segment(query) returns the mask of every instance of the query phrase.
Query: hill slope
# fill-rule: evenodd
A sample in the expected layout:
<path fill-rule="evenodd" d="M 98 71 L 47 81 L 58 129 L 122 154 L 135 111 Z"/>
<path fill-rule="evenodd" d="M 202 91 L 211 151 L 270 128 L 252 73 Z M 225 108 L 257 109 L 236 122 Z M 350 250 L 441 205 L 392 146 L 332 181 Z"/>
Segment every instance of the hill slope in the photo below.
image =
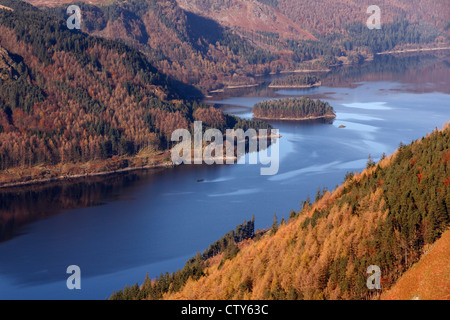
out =
<path fill-rule="evenodd" d="M 333 1 L 315 1 L 311 2 L 275 0 L 148 0 L 144 1 L 130 0 L 102 0 L 94 1 L 83 0 L 79 3 L 83 17 L 82 31 L 112 39 L 119 39 L 140 49 L 159 70 L 183 82 L 196 85 L 205 92 L 218 87 L 253 84 L 259 80 L 253 76 L 297 69 L 321 68 L 345 63 L 360 62 L 374 53 L 412 45 L 444 46 L 448 41 L 448 32 L 445 36 L 447 6 L 444 2 L 428 0 L 424 2 L 385 1 L 381 4 L 383 29 L 374 31 L 368 29 L 365 24 L 368 16 L 366 12 L 368 5 L 349 0 Z M 66 5 L 59 7 L 47 9 L 61 18 L 66 17 Z M 27 0 L 33 4 L 53 7 L 57 2 L 46 0 Z"/>
<path fill-rule="evenodd" d="M 81 7 L 83 19 L 82 30 L 91 34 L 111 39 L 119 39 L 141 50 L 159 70 L 184 82 L 197 85 L 206 90 L 229 84 L 244 84 L 253 83 L 253 78 L 247 76 L 248 73 L 265 73 L 271 71 L 271 63 L 277 60 L 278 56 L 258 47 L 211 19 L 183 10 L 175 0 L 150 0 L 144 1 L 132 0 L 128 1 L 119 0 L 115 1 L 98 1 L 96 6 L 89 1 L 82 1 L 77 4 Z M 67 17 L 66 12 L 67 5 L 61 5 L 47 10 L 61 18 Z M 54 4 L 47 1 L 29 1 L 44 6 Z"/>
<path fill-rule="evenodd" d="M 0 170 L 16 167 L 31 167 L 39 164 L 50 165 L 108 159 L 113 156 L 132 155 L 141 149 L 150 147 L 157 148 L 159 144 L 159 136 L 151 122 L 152 109 L 159 106 L 169 112 L 180 113 L 180 121 L 187 116 L 187 108 L 180 99 L 184 97 L 183 86 L 161 74 L 148 62 L 143 54 L 120 43 L 104 40 L 68 30 L 63 21 L 54 18 L 25 3 L 17 1 L 0 1 L 7 6 L 12 7 L 14 11 L 0 10 L 0 47 L 3 75 L 0 87 Z"/>
<path fill-rule="evenodd" d="M 246 246 L 233 258 L 220 265 L 212 263 L 205 271 L 206 276 L 194 281 L 190 280 L 181 291 L 165 294 L 164 299 L 231 299 L 235 298 L 254 299 L 368 299 L 379 297 L 379 291 L 366 289 L 367 266 L 378 265 L 381 269 L 382 292 L 389 289 L 401 275 L 419 259 L 428 245 L 433 243 L 448 228 L 450 221 L 450 172 L 449 168 L 450 154 L 450 126 L 441 132 L 435 131 L 426 138 L 415 142 L 409 146 L 403 146 L 392 156 L 383 160 L 377 165 L 369 163 L 369 168 L 359 174 L 347 176 L 347 181 L 331 193 L 327 192 L 317 197 L 317 201 L 311 205 L 306 204 L 302 210 L 296 214 L 292 213 L 288 223 L 268 233 L 260 240 Z M 449 265 L 441 260 L 441 265 L 448 270 Z M 447 274 L 445 280 L 447 286 L 450 281 Z"/>
<path fill-rule="evenodd" d="M 221 25 L 246 32 L 276 33 L 282 38 L 288 39 L 309 40 L 317 40 L 310 32 L 304 30 L 276 8 L 268 4 L 264 3 L 265 1 L 252 0 L 248 1 L 236 0 L 219 0 L 199 1 L 177 0 L 180 6 L 185 10 L 193 12 L 197 14 L 206 16 L 220 23 Z"/>
<path fill-rule="evenodd" d="M 201 119 L 204 123 L 222 129 L 239 125 L 237 118 L 223 115 L 221 111 L 199 103 L 195 99 L 202 97 L 200 91 L 160 73 L 140 51 L 123 43 L 92 36 L 67 28 L 65 20 L 59 19 L 24 2 L 15 0 L 0 0 L 0 5 L 14 10 L 0 9 L 0 186 L 5 184 L 81 175 L 137 167 L 169 164 L 170 135 L 176 128 L 188 128 L 195 119 Z"/>
<path fill-rule="evenodd" d="M 319 33 L 338 32 L 344 28 L 346 24 L 354 22 L 365 22 L 369 16 L 366 12 L 367 8 L 374 3 L 368 0 L 337 0 L 327 1 L 317 0 L 305 1 L 275 0 L 277 3 L 277 8 L 301 27 L 310 31 L 314 31 Z M 448 2 L 444 0 L 380 0 L 375 3 L 380 7 L 382 24 L 393 21 L 394 19 L 402 17 L 414 23 L 429 24 L 436 26 L 442 30 L 448 22 L 449 6 Z"/>
<path fill-rule="evenodd" d="M 240 242 L 236 241 L 233 233 L 224 237 L 203 253 L 190 260 L 183 270 L 171 275 L 163 275 L 155 281 L 146 280 L 140 288 L 136 285 L 112 295 L 113 299 L 157 298 L 172 299 L 377 299 L 382 292 L 390 289 L 396 282 L 450 226 L 450 127 L 446 125 L 442 131 L 435 131 L 426 137 L 407 146 L 401 146 L 394 155 L 383 159 L 377 164 L 369 159 L 366 170 L 356 174 L 347 174 L 346 181 L 332 192 L 319 192 L 314 203 L 305 201 L 301 210 L 291 212 L 289 221 L 278 224 L 275 220 L 271 229 L 265 232 L 250 233 L 250 239 Z M 365 284 L 369 275 L 365 272 L 370 265 L 378 265 L 381 270 L 381 290 L 369 290 Z M 450 284 L 448 273 L 443 273 L 443 289 Z M 448 271 L 448 260 L 439 260 L 439 266 Z"/>
<path fill-rule="evenodd" d="M 410 299 L 419 300 L 450 300 L 450 231 L 446 231 L 439 240 L 436 241 L 429 250 L 425 253 L 421 259 L 406 272 L 388 292 L 382 294 L 381 299 L 386 300 L 406 300 Z"/>

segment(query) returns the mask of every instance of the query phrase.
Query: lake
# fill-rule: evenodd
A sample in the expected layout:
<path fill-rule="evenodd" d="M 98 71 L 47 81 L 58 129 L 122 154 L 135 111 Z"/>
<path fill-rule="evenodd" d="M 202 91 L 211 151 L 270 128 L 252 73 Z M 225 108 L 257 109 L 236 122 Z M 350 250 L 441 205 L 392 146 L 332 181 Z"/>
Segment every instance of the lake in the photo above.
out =
<path fill-rule="evenodd" d="M 331 190 L 343 181 L 346 172 L 360 170 L 365 167 L 369 154 L 377 161 L 383 153 L 391 154 L 401 142 L 406 144 L 424 136 L 450 119 L 449 55 L 442 54 L 438 57 L 425 55 L 399 58 L 385 56 L 359 67 L 341 67 L 324 76 L 321 87 L 298 90 L 273 90 L 266 87 L 271 78 L 264 78 L 265 84 L 256 88 L 230 90 L 207 99 L 227 112 L 251 119 L 251 109 L 254 104 L 266 99 L 306 95 L 328 101 L 335 109 L 337 117 L 331 122 L 320 121 L 294 122 L 271 121 L 272 126 L 278 129 L 282 137 L 278 141 L 280 153 L 279 173 L 271 176 L 260 175 L 261 165 L 238 164 L 232 165 L 186 165 L 168 169 L 149 170 L 99 178 L 87 178 L 71 183 L 63 182 L 0 191 L 0 299 L 105 299 L 115 290 L 121 289 L 128 284 L 142 283 L 146 274 L 154 278 L 162 272 L 172 272 L 182 268 L 188 258 L 203 250 L 237 225 L 255 216 L 256 228 L 262 229 L 271 226 L 275 212 L 279 220 L 288 218 L 291 209 L 298 210 L 301 202 L 309 195 L 313 201 L 319 187 Z M 81 290 L 68 290 L 66 286 L 66 267 L 77 264 L 81 269 Z"/>

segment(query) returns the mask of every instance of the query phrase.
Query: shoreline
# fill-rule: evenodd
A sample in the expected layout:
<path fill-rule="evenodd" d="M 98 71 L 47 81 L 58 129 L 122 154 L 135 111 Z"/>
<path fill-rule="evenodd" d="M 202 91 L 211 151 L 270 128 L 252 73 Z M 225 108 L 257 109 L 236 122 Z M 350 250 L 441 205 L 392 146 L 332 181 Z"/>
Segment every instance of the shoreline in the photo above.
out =
<path fill-rule="evenodd" d="M 176 166 L 172 163 L 166 163 L 155 164 L 138 167 L 130 167 L 107 171 L 103 171 L 97 172 L 71 175 L 51 177 L 49 178 L 35 179 L 24 181 L 13 182 L 2 184 L 0 186 L 0 190 L 3 189 L 34 185 L 45 184 L 55 182 L 75 180 L 80 180 L 84 178 L 104 176 L 117 174 L 124 173 L 141 170 L 152 169 L 170 168 Z"/>
<path fill-rule="evenodd" d="M 365 57 L 365 62 L 369 62 L 373 60 L 375 55 L 401 54 L 405 53 L 422 52 L 433 51 L 446 50 L 450 50 L 450 47 L 437 47 L 433 48 L 425 48 L 403 49 L 380 52 L 374 54 L 369 57 Z M 275 72 L 269 72 L 269 75 L 285 74 L 294 73 L 327 73 L 332 71 L 329 68 L 325 69 L 305 69 L 283 70 Z M 207 94 L 218 93 L 223 93 L 227 89 L 247 88 L 259 86 L 261 84 L 248 84 L 246 85 L 233 85 L 225 86 L 219 89 L 215 89 L 207 92 Z M 298 89 L 314 87 L 316 85 L 308 86 L 275 86 L 269 85 L 268 88 L 298 88 Z M 347 62 L 340 64 L 333 65 L 330 67 L 336 67 L 344 65 L 352 65 L 352 63 Z M 256 78 L 264 76 L 267 74 L 257 74 L 253 76 Z"/>
<path fill-rule="evenodd" d="M 226 86 L 220 89 L 215 89 L 207 92 L 207 94 L 216 93 L 223 93 L 225 90 L 230 89 L 247 88 L 256 87 L 260 85 L 260 83 L 256 83 L 254 84 L 250 84 L 236 85 L 232 85 Z"/>
<path fill-rule="evenodd" d="M 330 69 L 319 69 L 315 70 L 311 69 L 296 69 L 294 70 L 284 70 L 279 72 L 279 74 L 288 73 L 305 73 L 322 72 L 329 72 L 332 70 Z M 275 74 L 277 74 L 276 72 Z"/>
<path fill-rule="evenodd" d="M 449 50 L 450 50 L 450 47 L 437 47 L 435 48 L 423 48 L 407 49 L 397 50 L 387 51 L 376 53 L 376 55 L 396 54 L 415 52 L 430 51 Z"/>
<path fill-rule="evenodd" d="M 246 88 L 255 87 L 261 85 L 257 83 L 255 84 L 251 84 L 235 85 L 231 85 L 224 88 L 225 89 L 229 89 Z"/>
<path fill-rule="evenodd" d="M 310 88 L 317 87 L 321 86 L 321 82 L 318 82 L 311 85 L 273 85 L 271 84 L 267 87 L 270 88 L 290 88 L 299 89 Z"/>
<path fill-rule="evenodd" d="M 49 178 L 32 179 L 21 181 L 0 183 L 0 191 L 11 188 L 22 187 L 26 187 L 36 185 L 41 185 L 50 183 L 67 181 L 74 182 L 85 178 L 94 177 L 99 177 L 143 170 L 156 169 L 162 169 L 173 168 L 177 166 L 172 161 L 166 161 L 158 163 L 149 164 L 142 166 L 132 166 L 111 170 L 107 170 L 89 173 L 84 173 L 68 175 L 48 177 Z M 224 152 L 223 157 L 223 164 L 227 164 L 227 161 L 233 160 L 233 164 L 237 163 L 238 159 L 236 155 L 228 158 Z M 267 135 L 267 139 L 277 138 L 281 138 L 281 134 L 274 134 Z M 195 162 L 194 149 L 192 152 L 192 165 Z M 202 158 L 203 161 L 201 165 L 209 165 L 204 162 L 205 159 Z M 202 156 L 204 150 L 202 148 Z M 25 180 L 28 177 L 24 177 Z"/>

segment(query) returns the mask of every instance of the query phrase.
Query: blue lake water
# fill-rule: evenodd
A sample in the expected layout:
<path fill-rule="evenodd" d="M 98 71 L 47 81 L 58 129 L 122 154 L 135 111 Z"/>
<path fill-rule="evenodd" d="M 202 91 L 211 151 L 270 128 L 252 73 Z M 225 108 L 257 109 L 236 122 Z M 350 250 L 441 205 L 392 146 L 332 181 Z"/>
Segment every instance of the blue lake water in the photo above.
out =
<path fill-rule="evenodd" d="M 438 59 L 431 59 L 400 70 L 347 74 L 334 73 L 318 88 L 298 90 L 252 91 L 226 97 L 213 97 L 208 100 L 223 105 L 223 110 L 246 118 L 252 117 L 251 109 L 254 104 L 266 99 L 310 95 L 328 101 L 336 111 L 337 117 L 332 123 L 279 121 L 269 122 L 282 134 L 279 140 L 280 160 L 278 175 L 260 176 L 261 165 L 238 164 L 218 166 L 195 165 L 178 167 L 171 169 L 131 173 L 99 180 L 39 187 L 32 190 L 2 191 L 7 194 L 0 206 L 0 218 L 14 212 L 19 216 L 25 216 L 24 222 L 12 227 L 9 234 L 0 244 L 0 299 L 103 299 L 128 284 L 141 283 L 147 272 L 151 278 L 167 271 L 171 272 L 183 267 L 185 261 L 241 223 L 255 215 L 256 228 L 264 228 L 271 225 L 274 213 L 287 219 L 291 209 L 299 210 L 300 202 L 309 195 L 313 199 L 319 187 L 326 187 L 331 190 L 343 181 L 346 172 L 364 169 L 369 153 L 376 161 L 383 153 L 390 154 L 397 148 L 400 142 L 409 143 L 424 136 L 450 119 L 449 64 Z M 66 267 L 77 264 L 81 269 L 81 290 L 68 290 L 66 286 Z"/>

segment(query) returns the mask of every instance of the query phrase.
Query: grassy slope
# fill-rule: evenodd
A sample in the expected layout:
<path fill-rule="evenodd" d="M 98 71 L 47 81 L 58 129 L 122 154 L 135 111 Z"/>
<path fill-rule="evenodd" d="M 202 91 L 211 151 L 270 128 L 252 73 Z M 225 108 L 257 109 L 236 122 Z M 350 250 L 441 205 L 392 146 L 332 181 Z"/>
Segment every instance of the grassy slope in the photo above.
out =
<path fill-rule="evenodd" d="M 400 278 L 398 282 L 394 285 L 392 289 L 382 295 L 380 299 L 387 300 L 405 300 L 410 299 L 431 300 L 450 300 L 450 230 L 444 233 L 441 238 L 434 243 L 427 253 Z"/>

